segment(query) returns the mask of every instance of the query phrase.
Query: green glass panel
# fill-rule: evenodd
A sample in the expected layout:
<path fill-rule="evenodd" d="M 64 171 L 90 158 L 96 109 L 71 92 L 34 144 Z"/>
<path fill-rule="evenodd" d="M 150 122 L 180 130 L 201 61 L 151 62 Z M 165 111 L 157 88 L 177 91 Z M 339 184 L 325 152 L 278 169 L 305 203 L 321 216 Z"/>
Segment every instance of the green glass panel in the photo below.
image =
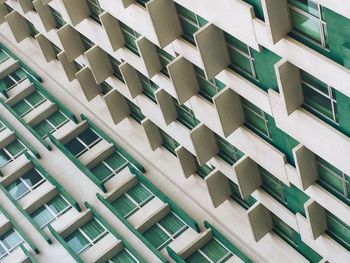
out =
<path fill-rule="evenodd" d="M 229 164 L 232 165 L 240 158 L 244 155 L 244 154 L 229 143 L 224 139 L 219 136 L 216 136 L 216 139 L 219 150 L 219 157 L 220 157 Z"/>
<path fill-rule="evenodd" d="M 137 55 L 139 55 L 139 52 L 137 47 L 136 40 L 136 39 L 141 35 L 125 24 L 124 23 L 120 23 L 120 25 L 125 41 L 125 46 L 131 51 Z"/>
<path fill-rule="evenodd" d="M 169 237 L 159 226 L 155 225 L 143 233 L 143 235 L 152 245 L 158 249 L 161 249 L 163 244 L 165 244 L 169 239 Z"/>
<path fill-rule="evenodd" d="M 296 245 L 295 238 L 295 231 L 280 219 L 276 216 L 273 213 L 272 215 L 273 225 L 273 229 L 277 234 L 283 238 L 283 239 L 288 241 L 288 243 L 292 243 L 292 244 Z"/>
<path fill-rule="evenodd" d="M 201 254 L 201 253 L 197 251 L 194 253 L 184 261 L 186 261 L 186 263 L 211 263 L 211 261 L 210 261 Z"/>
<path fill-rule="evenodd" d="M 15 141 L 6 146 L 6 148 L 11 155 L 15 157 L 22 153 L 25 149 L 25 148 L 21 142 L 17 139 Z"/>
<path fill-rule="evenodd" d="M 114 263 L 137 263 L 138 261 L 125 249 L 123 249 L 114 256 L 110 261 Z"/>
<path fill-rule="evenodd" d="M 41 136 L 42 137 L 43 137 L 47 135 L 53 131 L 53 127 L 45 120 L 41 122 L 32 128 Z"/>
<path fill-rule="evenodd" d="M 102 234 L 105 230 L 100 223 L 96 221 L 96 219 L 92 218 L 94 219 L 92 219 L 81 227 L 81 230 L 92 240 L 96 239 L 98 236 Z"/>
<path fill-rule="evenodd" d="M 193 111 L 186 106 L 184 105 L 179 105 L 175 99 L 174 100 L 178 116 L 177 120 L 178 120 L 189 129 L 193 129 L 194 127 L 200 123 L 200 122 L 195 116 Z"/>
<path fill-rule="evenodd" d="M 105 159 L 105 162 L 116 171 L 117 170 L 122 167 L 124 167 L 127 162 L 127 161 L 123 156 L 116 152 L 109 157 Z"/>
<path fill-rule="evenodd" d="M 54 219 L 54 215 L 44 206 L 43 206 L 33 213 L 31 216 L 33 219 L 40 227 L 44 227 L 47 223 Z"/>
<path fill-rule="evenodd" d="M 234 183 L 230 181 L 231 193 L 232 193 L 231 195 L 232 199 L 236 201 L 240 206 L 247 210 L 248 209 L 254 204 L 255 204 L 256 200 L 251 196 L 250 195 L 247 199 L 243 199 L 241 196 L 238 186 Z"/>
<path fill-rule="evenodd" d="M 174 155 L 176 156 L 176 154 L 175 150 L 179 145 L 179 143 L 167 134 L 165 132 L 161 131 L 160 130 L 160 134 L 163 141 L 163 146 L 170 152 Z"/>
<path fill-rule="evenodd" d="M 33 92 L 33 93 L 26 97 L 26 99 L 31 105 L 35 107 L 36 106 L 40 104 L 46 100 L 46 98 L 38 92 Z"/>
<path fill-rule="evenodd" d="M 98 0 L 87 0 L 87 3 L 90 10 L 90 17 L 96 22 L 100 24 L 101 24 L 101 22 L 99 18 L 99 15 L 104 12 L 103 11 L 99 4 Z"/>
<path fill-rule="evenodd" d="M 4 166 L 11 158 L 10 157 L 5 151 L 1 149 L 0 152 L 0 167 Z"/>
<path fill-rule="evenodd" d="M 60 213 L 64 210 L 70 205 L 68 203 L 60 194 L 53 199 L 47 203 L 48 206 L 51 210 L 56 215 Z"/>
<path fill-rule="evenodd" d="M 328 212 L 326 212 L 326 216 L 327 224 L 328 228 L 326 232 L 340 244 L 346 248 L 348 250 L 350 250 L 350 226 L 345 223 L 339 219 L 339 218 L 332 214 Z"/>
<path fill-rule="evenodd" d="M 91 169 L 92 173 L 101 181 L 103 182 L 105 179 L 109 177 L 112 173 L 103 163 L 101 163 L 95 166 L 95 167 Z"/>
<path fill-rule="evenodd" d="M 16 247 L 21 243 L 23 242 L 23 240 L 21 236 L 13 229 L 10 230 L 0 237 L 0 239 L 5 247 L 9 250 L 11 249 L 11 250 Z"/>
<path fill-rule="evenodd" d="M 127 101 L 131 114 L 129 115 L 139 123 L 141 124 L 141 122 L 145 117 L 142 113 L 141 109 L 136 105 L 132 102 L 128 100 Z"/>
<path fill-rule="evenodd" d="M 77 230 L 77 231 L 74 232 L 67 237 L 66 236 L 65 240 L 70 247 L 72 248 L 75 253 L 80 253 L 85 248 L 89 245 L 89 241 L 86 238 L 81 232 Z"/>
<path fill-rule="evenodd" d="M 244 114 L 245 118 L 246 124 L 253 129 L 258 132 L 265 136 L 269 136 L 268 129 L 265 122 L 264 117 L 260 115 L 262 112 L 259 114 L 255 113 L 255 112 L 250 105 L 249 107 L 243 107 Z M 246 103 L 244 103 L 244 106 L 249 105 Z"/>
<path fill-rule="evenodd" d="M 152 194 L 145 186 L 139 183 L 133 187 L 128 191 L 128 195 L 132 198 L 139 204 L 148 199 Z"/>
<path fill-rule="evenodd" d="M 67 117 L 61 112 L 60 111 L 56 111 L 56 112 L 47 118 L 50 122 L 50 123 L 54 125 L 54 127 L 58 127 L 67 121 Z"/>
<path fill-rule="evenodd" d="M 224 247 L 217 241 L 215 239 L 211 239 L 211 240 L 201 247 L 201 251 L 202 251 L 214 262 L 221 262 L 223 261 L 219 261 L 223 258 L 225 258 L 229 251 Z"/>
<path fill-rule="evenodd" d="M 20 101 L 14 105 L 12 107 L 15 112 L 21 117 L 25 115 L 27 113 L 32 110 L 31 106 L 25 101 L 21 100 L 23 101 Z"/>
<path fill-rule="evenodd" d="M 184 222 L 179 219 L 174 213 L 169 213 L 169 214 L 159 221 L 159 224 L 165 229 L 172 235 L 173 235 L 177 232 L 183 227 L 185 226 Z"/>
<path fill-rule="evenodd" d="M 111 203 L 112 206 L 124 217 L 125 217 L 132 211 L 136 208 L 136 204 L 131 201 L 127 196 L 123 195 Z"/>
<path fill-rule="evenodd" d="M 86 150 L 86 147 L 80 142 L 75 138 L 65 144 L 65 147 L 75 156 L 77 156 L 81 153 Z"/>

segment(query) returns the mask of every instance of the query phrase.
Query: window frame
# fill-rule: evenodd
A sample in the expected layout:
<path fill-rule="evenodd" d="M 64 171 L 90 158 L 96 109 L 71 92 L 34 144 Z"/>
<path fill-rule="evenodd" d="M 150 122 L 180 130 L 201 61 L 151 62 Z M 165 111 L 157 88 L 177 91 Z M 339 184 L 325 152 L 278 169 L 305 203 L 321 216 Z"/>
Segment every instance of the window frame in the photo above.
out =
<path fill-rule="evenodd" d="M 0 166 L 0 168 L 4 167 L 4 166 L 13 161 L 17 158 L 27 150 L 29 149 L 24 145 L 22 141 L 17 138 L 16 139 L 4 147 L 0 149 L 1 150 L 3 150 L 10 158 L 7 162 Z M 17 140 L 23 147 L 22 151 L 16 154 L 17 155 L 12 155 L 7 148 L 10 145 L 16 141 Z"/>
<path fill-rule="evenodd" d="M 22 102 L 22 103 L 25 102 L 30 108 L 30 109 L 18 116 L 22 117 L 21 118 L 25 116 L 34 110 L 47 101 L 48 101 L 48 97 L 47 99 L 40 91 L 36 90 L 35 91 L 22 99 L 12 106 L 13 107 L 19 103 Z M 29 102 L 27 98 L 35 93 L 39 93 L 38 94 L 44 98 L 39 102 L 37 104 L 33 105 Z"/>
<path fill-rule="evenodd" d="M 5 257 L 9 255 L 21 244 L 25 242 L 24 238 L 23 238 L 15 228 L 13 228 L 8 231 L 7 231 L 2 235 L 1 234 L 0 242 L 0 246 L 5 250 L 5 254 L 1 255 L 3 256 L 0 255 L 0 261 L 5 258 Z M 21 241 L 12 247 L 11 248 L 7 248 L 5 244 L 3 242 L 2 236 L 4 236 L 6 234 L 11 231 L 12 231 L 18 235 L 20 237 Z"/>

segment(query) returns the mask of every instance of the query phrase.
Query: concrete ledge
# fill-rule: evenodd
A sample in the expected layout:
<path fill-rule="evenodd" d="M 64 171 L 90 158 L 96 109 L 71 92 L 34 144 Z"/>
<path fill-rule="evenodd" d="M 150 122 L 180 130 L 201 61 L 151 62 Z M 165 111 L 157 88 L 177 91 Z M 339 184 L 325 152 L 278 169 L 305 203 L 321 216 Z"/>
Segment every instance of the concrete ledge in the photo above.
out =
<path fill-rule="evenodd" d="M 87 100 L 90 101 L 100 94 L 100 89 L 97 83 L 96 82 L 94 77 L 91 71 L 88 67 L 85 67 L 75 73 L 75 76 L 78 81 Z"/>
<path fill-rule="evenodd" d="M 131 114 L 130 110 L 126 99 L 120 92 L 115 89 L 114 89 L 104 96 L 105 102 L 111 115 L 114 124 L 117 124 L 123 120 Z"/>
<path fill-rule="evenodd" d="M 70 19 L 73 26 L 75 26 L 90 15 L 90 11 L 86 1 L 84 0 L 73 0 L 75 1 L 67 0 L 62 0 L 62 2 L 68 14 Z"/>
<path fill-rule="evenodd" d="M 153 151 L 160 147 L 163 143 L 162 137 L 161 137 L 159 129 L 152 121 L 147 118 L 141 122 L 141 123 L 147 137 L 150 146 Z"/>
<path fill-rule="evenodd" d="M 11 57 L 8 58 L 8 59 L 0 64 L 0 79 L 1 79 L 11 73 L 18 69 L 20 66 L 19 61 L 16 60 Z"/>
<path fill-rule="evenodd" d="M 212 203 L 215 208 L 217 207 L 229 198 L 232 194 L 228 178 L 218 170 L 214 169 L 206 178 L 205 176 L 205 181 Z"/>
<path fill-rule="evenodd" d="M 108 55 L 104 50 L 99 47 L 99 46 L 96 45 L 92 47 L 89 50 L 84 53 L 88 62 L 92 72 L 97 84 L 101 83 L 113 74 L 113 68 Z"/>
<path fill-rule="evenodd" d="M 50 62 L 56 59 L 57 56 L 54 48 L 50 41 L 43 35 L 39 33 L 39 34 L 36 35 L 35 38 L 37 41 L 38 45 L 40 48 L 46 61 L 49 62 Z M 41 0 L 36 0 L 39 1 Z"/>
<path fill-rule="evenodd" d="M 162 67 L 160 63 L 160 61 L 157 50 L 155 45 L 144 37 L 141 37 L 136 40 L 136 44 L 138 48 L 141 57 L 145 66 L 147 73 L 148 77 L 151 78 L 155 75 L 159 73 L 160 73 Z"/>
<path fill-rule="evenodd" d="M 325 209 L 313 200 L 309 199 L 304 205 L 305 210 L 308 224 L 309 226 L 310 232 L 314 240 L 316 240 L 319 236 L 323 235 L 325 231 L 328 228 L 326 219 L 325 210 Z"/>
<path fill-rule="evenodd" d="M 185 148 L 181 146 L 180 146 L 175 149 L 175 150 L 179 161 L 182 168 L 183 173 L 186 178 L 190 177 L 191 175 L 195 173 L 197 169 L 195 156 L 193 156 L 191 152 L 190 152 Z"/>
<path fill-rule="evenodd" d="M 56 22 L 52 13 L 49 5 L 44 5 L 42 2 L 42 0 L 34 0 L 33 3 L 34 7 L 40 18 L 44 27 L 47 32 L 56 27 Z"/>
<path fill-rule="evenodd" d="M 178 118 L 178 115 L 176 107 L 174 102 L 174 98 L 164 90 L 160 88 L 155 93 L 156 99 L 163 116 L 166 125 L 170 124 Z"/>
<path fill-rule="evenodd" d="M 135 217 L 136 213 L 127 220 L 141 233 L 143 233 L 171 212 L 170 208 L 168 204 L 164 203 L 158 199 L 157 206 L 153 206 L 152 209 L 145 211 L 147 209 L 143 209 L 142 217 L 139 216 L 138 218 Z"/>
<path fill-rule="evenodd" d="M 119 67 L 119 68 L 124 79 L 130 95 L 133 99 L 137 97 L 138 95 L 142 94 L 143 88 L 139 75 L 139 74 L 135 68 L 131 66 L 126 62 L 123 62 Z"/>
<path fill-rule="evenodd" d="M 8 14 L 5 17 L 17 43 L 18 43 L 25 39 L 31 35 L 31 31 L 28 24 L 27 20 L 21 15 L 16 11 L 13 11 Z"/>
<path fill-rule="evenodd" d="M 57 29 L 57 34 L 66 55 L 68 61 L 71 62 L 78 57 L 84 53 L 85 49 L 79 34 L 73 27 L 68 24 L 66 24 L 58 30 Z M 80 0 L 75 1 L 80 3 Z"/>
<path fill-rule="evenodd" d="M 120 28 L 119 21 L 113 16 L 107 12 L 105 12 L 99 15 L 100 19 L 105 31 L 110 44 L 111 44 L 113 51 L 116 51 L 121 48 L 125 45 L 125 41 L 122 32 Z"/>
<path fill-rule="evenodd" d="M 248 209 L 246 213 L 247 213 L 251 228 L 255 241 L 257 242 L 264 237 L 267 233 L 271 231 L 273 226 L 272 218 L 270 212 L 265 206 L 258 202 Z"/>

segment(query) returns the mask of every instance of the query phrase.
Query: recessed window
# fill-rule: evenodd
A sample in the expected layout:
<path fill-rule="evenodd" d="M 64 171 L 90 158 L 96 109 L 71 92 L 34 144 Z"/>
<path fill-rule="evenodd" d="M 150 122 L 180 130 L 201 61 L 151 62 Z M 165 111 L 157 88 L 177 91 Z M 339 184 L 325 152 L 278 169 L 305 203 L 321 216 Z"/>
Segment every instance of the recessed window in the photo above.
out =
<path fill-rule="evenodd" d="M 59 29 L 65 25 L 66 23 L 66 22 L 63 18 L 61 14 L 56 10 L 53 8 L 49 6 L 54 19 L 56 24 L 56 28 Z"/>
<path fill-rule="evenodd" d="M 247 210 L 253 205 L 255 204 L 256 200 L 256 199 L 251 196 L 245 199 L 243 199 L 240 193 L 238 185 L 231 181 L 230 182 L 231 194 L 231 198 L 235 201 L 242 207 Z"/>
<path fill-rule="evenodd" d="M 12 109 L 21 117 L 25 116 L 26 115 L 42 104 L 47 100 L 45 96 L 41 93 L 37 91 L 35 91 L 23 99 L 12 106 Z"/>
<path fill-rule="evenodd" d="M 10 90 L 19 84 L 26 79 L 27 79 L 27 73 L 21 68 L 9 74 L 0 80 L 0 91 L 8 91 Z"/>
<path fill-rule="evenodd" d="M 120 251 L 114 256 L 109 260 L 105 263 L 139 263 L 139 259 L 138 261 L 135 256 L 128 250 L 125 248 Z"/>
<path fill-rule="evenodd" d="M 168 74 L 167 66 L 170 62 L 174 60 L 174 57 L 164 50 L 158 47 L 157 46 L 158 56 L 159 54 L 160 63 L 162 67 L 161 71 L 165 76 L 169 77 L 169 72 Z"/>
<path fill-rule="evenodd" d="M 0 49 L 0 64 L 4 62 L 10 58 L 10 55 L 5 52 L 5 51 Z"/>
<path fill-rule="evenodd" d="M 160 130 L 160 134 L 163 142 L 162 146 L 168 150 L 171 153 L 176 156 L 176 149 L 180 144 L 174 139 L 166 133 L 164 131 Z"/>
<path fill-rule="evenodd" d="M 346 249 L 349 251 L 350 249 L 350 226 L 331 213 L 327 211 L 326 212 L 326 218 L 328 229 L 327 227 L 326 233 L 330 236 L 340 244 Z"/>
<path fill-rule="evenodd" d="M 231 144 L 221 137 L 217 135 L 216 136 L 216 140 L 219 150 L 218 156 L 221 158 L 230 165 L 232 165 L 241 158 L 244 154 L 236 148 Z"/>
<path fill-rule="evenodd" d="M 129 49 L 131 51 L 138 56 L 139 56 L 139 53 L 138 48 L 136 43 L 136 39 L 138 39 L 141 35 L 136 31 L 132 29 L 132 28 L 121 22 L 119 22 L 124 38 L 125 42 L 125 47 Z"/>
<path fill-rule="evenodd" d="M 15 229 L 11 229 L 4 234 L 0 236 L 0 260 L 5 257 L 7 256 L 16 248 L 25 241 L 23 239 Z"/>
<path fill-rule="evenodd" d="M 89 150 L 99 142 L 103 139 L 95 132 L 90 128 L 89 128 L 65 144 L 65 146 L 75 157 L 79 157 L 80 156 Z"/>
<path fill-rule="evenodd" d="M 17 139 L 16 140 L 6 146 L 1 149 L 0 150 L 0 168 L 11 162 L 24 152 L 27 148 L 23 145 L 24 144 Z"/>
<path fill-rule="evenodd" d="M 155 92 L 158 90 L 159 86 L 149 79 L 143 75 L 144 74 L 139 73 L 140 80 L 143 88 L 143 94 L 152 101 L 157 104 L 156 95 L 155 97 Z"/>
<path fill-rule="evenodd" d="M 46 119 L 34 126 L 33 129 L 43 138 L 47 137 L 49 133 L 50 134 L 56 131 L 69 121 L 69 119 L 63 112 L 59 111 L 57 111 Z"/>
<path fill-rule="evenodd" d="M 97 165 L 91 169 L 92 173 L 102 182 L 105 182 L 115 175 L 117 175 L 120 170 L 127 166 L 128 162 L 124 157 L 117 152 L 115 152 L 110 156 Z"/>
<path fill-rule="evenodd" d="M 181 105 L 178 103 L 176 99 L 173 99 L 176 109 L 178 117 L 177 116 L 177 120 L 189 129 L 191 130 L 201 122 L 195 117 L 195 116 L 194 112 L 188 107 L 183 104 Z"/>
<path fill-rule="evenodd" d="M 99 0 L 87 0 L 87 4 L 90 10 L 90 17 L 96 22 L 101 25 L 102 24 L 100 20 L 99 15 L 105 11 L 101 8 L 101 7 L 98 1 Z"/>

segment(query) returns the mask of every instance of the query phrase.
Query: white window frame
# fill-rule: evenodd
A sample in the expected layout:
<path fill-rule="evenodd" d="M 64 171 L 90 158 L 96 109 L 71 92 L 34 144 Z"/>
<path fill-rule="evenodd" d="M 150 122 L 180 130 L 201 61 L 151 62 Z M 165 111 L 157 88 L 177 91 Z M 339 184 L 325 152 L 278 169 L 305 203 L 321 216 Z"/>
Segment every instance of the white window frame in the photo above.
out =
<path fill-rule="evenodd" d="M 10 158 L 10 160 L 9 160 L 4 164 L 0 166 L 0 168 L 4 167 L 4 166 L 13 161 L 27 150 L 29 149 L 18 139 L 15 139 L 14 141 L 10 143 L 10 144 L 14 142 L 15 140 L 19 140 L 17 141 L 24 147 L 21 152 L 20 152 L 16 155 L 12 155 L 7 149 L 6 147 L 9 145 L 6 146 L 1 149 L 0 150 L 3 150 Z"/>
<path fill-rule="evenodd" d="M 89 128 L 90 130 L 96 134 L 98 138 L 94 141 L 88 145 L 79 138 L 79 135 L 74 138 L 80 142 L 78 143 L 80 143 L 86 148 L 80 152 L 76 155 L 74 156 L 77 158 L 79 157 L 88 151 L 92 149 L 92 147 L 93 147 L 99 142 L 103 140 L 101 136 L 96 132 L 93 129 Z"/>
<path fill-rule="evenodd" d="M 217 238 L 213 237 L 212 239 L 213 239 L 217 242 L 224 248 L 228 251 L 219 261 L 214 261 L 209 258 L 205 252 L 200 249 L 202 248 L 200 248 L 196 251 L 201 254 L 204 257 L 211 263 L 220 263 L 224 261 L 233 256 L 235 255 L 225 246 L 225 245 L 220 242 Z"/>
<path fill-rule="evenodd" d="M 0 261 L 7 256 L 11 254 L 13 250 L 14 250 L 21 244 L 25 242 L 23 238 L 18 232 L 15 228 L 12 228 L 12 229 L 21 239 L 21 241 L 17 244 L 10 248 L 7 248 L 4 244 L 2 240 L 0 240 L 0 246 L 7 252 L 4 255 L 0 256 Z"/>

